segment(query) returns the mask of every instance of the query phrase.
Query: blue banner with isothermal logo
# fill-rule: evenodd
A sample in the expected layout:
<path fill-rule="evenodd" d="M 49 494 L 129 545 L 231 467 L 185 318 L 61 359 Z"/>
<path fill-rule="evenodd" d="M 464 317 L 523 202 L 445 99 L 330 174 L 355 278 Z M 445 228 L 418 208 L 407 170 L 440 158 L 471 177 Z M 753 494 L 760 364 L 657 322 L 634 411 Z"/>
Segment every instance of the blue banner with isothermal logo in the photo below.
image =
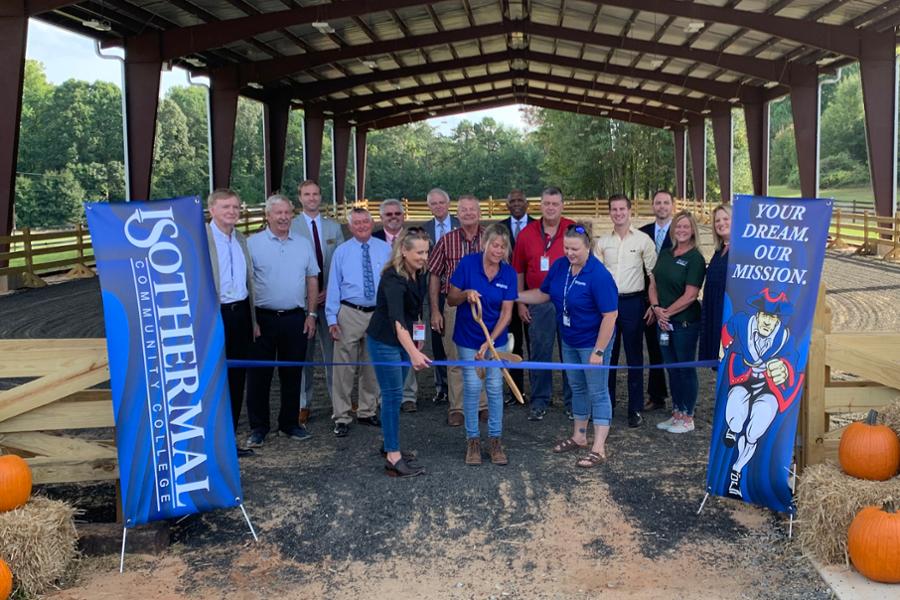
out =
<path fill-rule="evenodd" d="M 192 197 L 147 202 L 85 204 L 102 291 L 125 525 L 132 528 L 138 524 L 241 504 L 241 491 L 229 397 L 224 349 L 224 331 L 215 292 L 200 198 Z"/>
<path fill-rule="evenodd" d="M 831 199 L 787 199 L 738 195 L 733 204 L 732 228 L 717 384 L 716 403 L 707 474 L 708 492 L 766 506 L 780 512 L 793 512 L 791 465 L 814 314 L 832 209 Z"/>

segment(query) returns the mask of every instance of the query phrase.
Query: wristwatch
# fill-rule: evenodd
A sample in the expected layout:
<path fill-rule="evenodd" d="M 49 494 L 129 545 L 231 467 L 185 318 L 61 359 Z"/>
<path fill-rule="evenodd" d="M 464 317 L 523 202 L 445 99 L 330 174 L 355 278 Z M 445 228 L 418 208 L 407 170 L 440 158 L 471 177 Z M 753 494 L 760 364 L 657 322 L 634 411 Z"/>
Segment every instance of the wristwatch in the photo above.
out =
<path fill-rule="evenodd" d="M 604 350 L 598 348 L 594 350 L 594 354 L 597 356 L 602 358 L 604 353 Z"/>
<path fill-rule="evenodd" d="M 312 317 L 317 319 L 318 317 L 318 313 L 314 311 L 307 313 L 307 317 Z"/>

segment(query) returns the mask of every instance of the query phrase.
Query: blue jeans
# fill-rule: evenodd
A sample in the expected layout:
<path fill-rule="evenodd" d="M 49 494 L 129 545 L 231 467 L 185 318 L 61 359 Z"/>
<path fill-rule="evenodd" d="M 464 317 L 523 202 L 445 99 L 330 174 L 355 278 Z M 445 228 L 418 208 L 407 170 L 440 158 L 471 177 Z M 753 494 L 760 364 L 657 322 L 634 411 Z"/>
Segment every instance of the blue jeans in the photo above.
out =
<path fill-rule="evenodd" d="M 661 345 L 663 360 L 665 364 L 696 361 L 700 326 L 699 321 L 695 322 L 683 323 L 672 321 L 675 330 L 669 332 L 669 345 Z M 666 368 L 669 379 L 669 386 L 673 402 L 674 409 L 692 417 L 698 396 L 698 378 L 696 368 L 690 368 Z"/>
<path fill-rule="evenodd" d="M 575 421 L 586 421 L 591 416 L 595 425 L 611 425 L 612 409 L 608 388 L 609 377 L 607 372 L 601 369 L 569 370 L 569 380 L 572 391 L 572 408 Z M 562 357 L 564 362 L 573 363 L 588 364 L 594 347 L 578 348 L 570 346 L 562 341 Z M 611 349 L 611 342 L 604 351 L 603 362 L 607 365 Z"/>
<path fill-rule="evenodd" d="M 643 344 L 644 326 L 643 315 L 645 308 L 643 298 L 639 295 L 625 297 L 619 296 L 618 314 L 611 357 L 609 364 L 618 366 L 621 346 L 624 346 L 627 366 L 643 366 Z M 629 416 L 639 413 L 643 410 L 643 369 L 627 369 L 628 393 L 628 412 Z M 609 373 L 609 393 L 613 404 L 615 404 L 616 392 L 616 379 L 618 370 L 611 369 Z"/>
<path fill-rule="evenodd" d="M 381 392 L 381 412 L 382 432 L 384 440 L 384 451 L 389 452 L 395 452 L 400 451 L 399 438 L 399 418 L 400 406 L 403 396 L 403 385 L 410 367 L 374 365 L 374 370 Z M 370 360 L 374 362 L 400 362 L 409 360 L 408 354 L 402 347 L 385 344 L 368 336 L 366 341 Z"/>
<path fill-rule="evenodd" d="M 462 367 L 463 381 L 463 411 L 467 438 L 480 438 L 478 411 L 482 387 L 482 383 L 477 374 L 475 367 Z M 501 368 L 486 368 L 484 385 L 487 397 L 488 411 L 488 437 L 501 437 L 502 433 L 503 403 L 503 381 Z M 473 361 L 478 350 L 460 346 L 457 347 L 460 360 Z"/>
<path fill-rule="evenodd" d="M 551 362 L 553 358 L 553 351 L 554 341 L 559 348 L 560 340 L 557 329 L 556 309 L 554 304 L 548 302 L 529 306 L 532 322 L 529 326 L 530 348 L 530 360 L 537 362 Z M 531 393 L 530 404 L 532 409 L 540 409 L 545 410 L 549 407 L 552 390 L 552 370 L 531 370 L 529 374 L 531 387 Z M 564 402 L 566 409 L 572 409 L 572 391 L 569 384 L 567 372 L 563 372 Z"/>

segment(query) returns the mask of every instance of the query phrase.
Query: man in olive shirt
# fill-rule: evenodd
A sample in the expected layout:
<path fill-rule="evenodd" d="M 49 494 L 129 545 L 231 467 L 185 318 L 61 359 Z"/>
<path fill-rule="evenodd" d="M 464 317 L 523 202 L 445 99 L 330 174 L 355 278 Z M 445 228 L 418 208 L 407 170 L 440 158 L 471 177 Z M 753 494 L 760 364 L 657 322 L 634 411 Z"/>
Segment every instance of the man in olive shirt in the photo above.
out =
<path fill-rule="evenodd" d="M 598 237 L 593 251 L 611 273 L 618 288 L 618 312 L 614 342 L 610 364 L 618 365 L 620 349 L 624 344 L 627 366 L 632 367 L 643 367 L 643 340 L 644 326 L 643 317 L 646 307 L 644 302 L 645 290 L 644 272 L 651 272 L 656 263 L 657 257 L 654 243 L 649 236 L 633 227 L 631 221 L 631 201 L 622 193 L 610 197 L 608 201 L 610 217 L 614 227 L 611 233 Z M 632 368 L 628 370 L 628 423 L 630 427 L 639 427 L 643 421 L 641 414 L 643 406 L 643 369 Z M 614 407 L 617 369 L 609 369 L 609 393 Z"/>

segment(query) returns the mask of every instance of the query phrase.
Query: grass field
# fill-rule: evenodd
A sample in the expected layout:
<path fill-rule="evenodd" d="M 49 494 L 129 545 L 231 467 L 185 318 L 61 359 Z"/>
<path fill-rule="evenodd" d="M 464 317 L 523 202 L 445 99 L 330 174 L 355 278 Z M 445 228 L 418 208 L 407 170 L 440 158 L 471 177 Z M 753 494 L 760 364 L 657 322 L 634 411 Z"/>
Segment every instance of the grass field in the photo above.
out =
<path fill-rule="evenodd" d="M 824 189 L 820 190 L 819 196 L 823 198 L 834 198 L 841 206 L 845 208 L 855 202 L 859 210 L 874 209 L 874 196 L 870 186 Z M 769 185 L 769 195 L 779 197 L 800 197 L 800 190 L 784 185 Z"/>

